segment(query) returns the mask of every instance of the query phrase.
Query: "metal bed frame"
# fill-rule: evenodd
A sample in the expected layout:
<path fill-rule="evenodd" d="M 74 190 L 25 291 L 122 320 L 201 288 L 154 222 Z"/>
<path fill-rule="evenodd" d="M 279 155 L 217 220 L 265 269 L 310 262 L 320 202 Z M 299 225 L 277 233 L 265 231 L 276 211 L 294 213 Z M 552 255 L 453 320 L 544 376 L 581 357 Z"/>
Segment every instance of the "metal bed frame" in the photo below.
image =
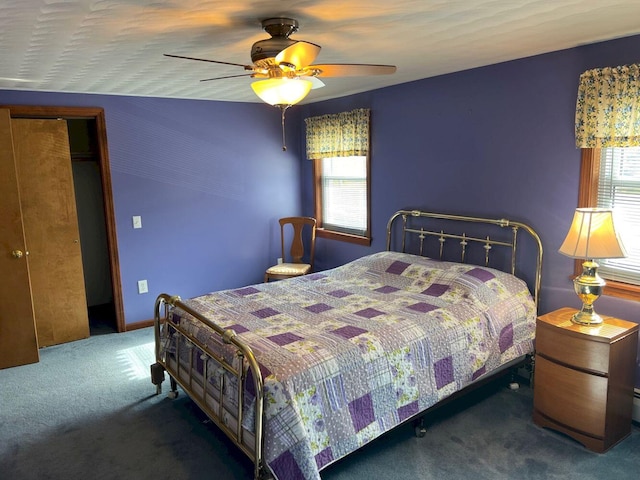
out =
<path fill-rule="evenodd" d="M 151 381 L 156 387 L 157 394 L 161 393 L 166 371 L 169 375 L 171 389 L 168 396 L 174 398 L 178 395 L 177 385 L 181 387 L 197 405 L 254 463 L 254 476 L 256 480 L 272 478 L 264 459 L 263 417 L 264 413 L 264 383 L 258 363 L 251 348 L 240 341 L 233 330 L 220 327 L 181 301 L 180 296 L 170 296 L 163 293 L 157 297 L 154 310 L 155 351 L 156 361 L 151 367 Z M 419 210 L 399 210 L 388 220 L 386 249 L 390 251 L 396 222 L 401 219 L 401 243 L 399 251 L 407 253 L 411 237 L 418 240 L 418 255 L 424 255 L 428 237 L 436 237 L 439 245 L 439 259 L 443 258 L 445 242 L 457 239 L 460 250 L 460 262 L 465 263 L 471 245 L 478 244 L 484 249 L 485 266 L 489 266 L 490 252 L 494 247 L 505 247 L 511 251 L 510 273 L 516 274 L 518 235 L 521 230 L 527 232 L 534 242 L 536 253 L 535 270 L 533 280 L 533 296 L 537 308 L 541 282 L 542 254 L 542 243 L 537 233 L 526 224 L 504 219 L 495 219 L 427 212 Z M 233 346 L 238 362 L 229 362 L 218 353 L 212 351 L 189 332 L 168 319 L 169 312 L 175 306 L 209 327 L 225 344 Z M 464 233 L 445 233 L 443 228 L 438 231 L 414 225 L 419 221 L 432 220 L 459 223 L 478 223 L 488 227 L 511 228 L 512 234 L 509 240 L 486 237 L 482 238 Z M 236 417 L 231 419 L 224 413 L 228 407 L 223 392 L 226 379 L 229 375 L 236 379 L 237 397 Z M 245 389 L 250 381 L 255 392 L 253 411 L 254 423 L 252 432 L 243 427 Z M 206 383 L 210 377 L 207 367 L 209 358 L 215 360 L 220 366 L 214 374 L 219 376 L 220 393 L 216 399 L 207 390 Z M 165 354 L 162 343 L 170 335 L 176 335 L 185 341 L 187 351 L 183 352 L 178 341 L 173 361 Z M 195 347 L 201 350 L 203 363 L 202 386 L 192 379 L 196 367 L 191 350 Z M 425 433 L 421 422 L 416 428 L 416 435 L 421 436 Z M 421 412 L 407 421 L 420 421 L 425 412 Z M 454 394 L 460 394 L 466 391 L 472 384 Z M 182 354 L 189 356 L 185 361 L 180 360 Z M 168 329 L 170 333 L 163 335 L 163 329 Z"/>

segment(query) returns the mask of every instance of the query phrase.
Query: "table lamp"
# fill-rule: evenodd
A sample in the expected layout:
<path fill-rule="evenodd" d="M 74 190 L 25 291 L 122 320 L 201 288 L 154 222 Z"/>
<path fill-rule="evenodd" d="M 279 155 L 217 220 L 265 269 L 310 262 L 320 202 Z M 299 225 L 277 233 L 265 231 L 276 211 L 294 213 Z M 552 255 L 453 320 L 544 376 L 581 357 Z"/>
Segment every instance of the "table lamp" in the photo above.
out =
<path fill-rule="evenodd" d="M 568 233 L 558 252 L 567 256 L 578 259 L 585 259 L 582 265 L 583 269 L 582 273 L 574 279 L 574 290 L 583 303 L 581 310 L 572 316 L 572 321 L 577 324 L 588 325 L 596 325 L 602 323 L 602 318 L 593 310 L 593 304 L 600 296 L 606 283 L 604 279 L 597 272 L 599 265 L 593 260 L 608 258 L 619 258 L 627 256 L 615 228 L 611 209 L 599 208 L 577 208 Z"/>

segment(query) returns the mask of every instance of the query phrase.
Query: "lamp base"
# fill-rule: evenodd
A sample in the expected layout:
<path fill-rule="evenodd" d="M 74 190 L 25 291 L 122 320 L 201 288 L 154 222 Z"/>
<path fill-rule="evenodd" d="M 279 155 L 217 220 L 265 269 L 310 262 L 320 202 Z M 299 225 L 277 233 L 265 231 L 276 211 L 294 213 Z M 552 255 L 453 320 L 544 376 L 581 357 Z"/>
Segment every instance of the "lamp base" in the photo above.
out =
<path fill-rule="evenodd" d="M 600 325 L 603 321 L 602 317 L 592 310 L 592 308 L 590 312 L 584 310 L 584 304 L 583 309 L 577 312 L 572 316 L 571 321 L 576 324 L 585 325 Z"/>
<path fill-rule="evenodd" d="M 586 261 L 582 264 L 583 268 L 582 274 L 574 279 L 574 290 L 583 303 L 581 310 L 572 316 L 572 322 L 583 325 L 598 325 L 604 320 L 593 310 L 593 303 L 601 296 L 603 288 L 606 284 L 605 280 L 597 274 L 598 264 L 592 261 Z"/>

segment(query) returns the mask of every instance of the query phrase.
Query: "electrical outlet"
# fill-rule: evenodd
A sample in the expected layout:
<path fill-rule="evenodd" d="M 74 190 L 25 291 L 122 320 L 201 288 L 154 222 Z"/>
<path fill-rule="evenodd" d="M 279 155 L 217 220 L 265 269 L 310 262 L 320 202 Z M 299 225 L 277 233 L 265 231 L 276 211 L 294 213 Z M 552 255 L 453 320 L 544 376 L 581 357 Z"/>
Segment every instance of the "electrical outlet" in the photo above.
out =
<path fill-rule="evenodd" d="M 147 280 L 139 280 L 138 283 L 138 293 L 141 294 L 148 293 L 148 285 Z"/>
<path fill-rule="evenodd" d="M 278 259 L 277 257 L 277 264 L 282 264 L 283 262 L 283 258 L 279 257 Z"/>
<path fill-rule="evenodd" d="M 142 228 L 141 216 L 133 216 L 132 219 L 133 228 L 135 229 L 139 229 Z"/>

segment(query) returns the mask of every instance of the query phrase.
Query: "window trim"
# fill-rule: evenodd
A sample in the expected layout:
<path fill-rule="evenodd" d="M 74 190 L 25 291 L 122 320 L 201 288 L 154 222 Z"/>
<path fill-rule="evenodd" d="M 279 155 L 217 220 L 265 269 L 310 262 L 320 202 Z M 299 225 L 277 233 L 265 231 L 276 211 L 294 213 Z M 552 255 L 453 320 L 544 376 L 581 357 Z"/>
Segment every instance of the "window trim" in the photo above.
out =
<path fill-rule="evenodd" d="M 582 148 L 579 190 L 578 207 L 596 207 L 599 178 L 601 150 L 600 148 Z M 607 295 L 631 300 L 640 301 L 640 286 L 607 279 L 607 283 L 604 289 L 604 295 Z M 574 267 L 574 276 L 580 275 L 582 271 L 582 260 L 576 260 Z"/>
<path fill-rule="evenodd" d="M 318 237 L 341 241 L 366 246 L 370 246 L 372 241 L 371 230 L 371 167 L 369 154 L 366 155 L 367 195 L 367 229 L 368 235 L 364 236 L 331 230 L 323 228 L 322 209 L 322 188 L 321 184 L 322 180 L 322 168 L 321 163 L 322 159 L 312 159 L 313 169 L 314 205 L 315 218 L 317 222 L 316 235 Z"/>

